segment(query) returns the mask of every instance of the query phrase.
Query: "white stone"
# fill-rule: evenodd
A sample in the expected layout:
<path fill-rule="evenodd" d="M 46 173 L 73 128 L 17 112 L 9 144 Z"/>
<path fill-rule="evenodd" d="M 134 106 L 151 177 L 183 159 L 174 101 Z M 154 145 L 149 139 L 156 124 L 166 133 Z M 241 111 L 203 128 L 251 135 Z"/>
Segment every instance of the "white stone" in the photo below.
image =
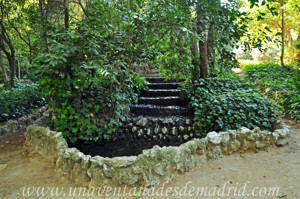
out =
<path fill-rule="evenodd" d="M 161 131 L 163 134 L 166 134 L 168 130 L 167 129 L 166 127 L 163 127 Z"/>
<path fill-rule="evenodd" d="M 147 118 L 142 118 L 135 124 L 142 127 L 145 127 L 148 122 Z"/>
<path fill-rule="evenodd" d="M 222 140 L 219 134 L 213 131 L 214 132 L 209 132 L 207 135 L 208 141 L 215 145 L 216 145 L 220 144 Z"/>

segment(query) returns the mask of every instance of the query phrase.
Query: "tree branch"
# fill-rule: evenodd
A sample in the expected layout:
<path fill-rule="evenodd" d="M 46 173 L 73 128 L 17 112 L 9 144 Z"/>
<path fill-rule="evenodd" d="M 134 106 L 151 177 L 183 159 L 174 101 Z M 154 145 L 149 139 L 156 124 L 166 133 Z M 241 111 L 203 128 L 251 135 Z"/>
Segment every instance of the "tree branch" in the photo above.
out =
<path fill-rule="evenodd" d="M 71 0 L 70 3 L 74 3 L 79 5 L 87 18 L 90 16 L 86 13 L 86 11 L 81 2 L 81 0 L 75 1 L 73 1 Z"/>

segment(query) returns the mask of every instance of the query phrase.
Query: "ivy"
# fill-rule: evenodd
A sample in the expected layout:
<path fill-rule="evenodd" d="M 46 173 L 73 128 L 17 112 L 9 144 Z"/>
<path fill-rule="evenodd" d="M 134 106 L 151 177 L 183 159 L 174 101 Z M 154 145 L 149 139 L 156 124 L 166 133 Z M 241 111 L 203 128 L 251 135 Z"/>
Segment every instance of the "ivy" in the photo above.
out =
<path fill-rule="evenodd" d="M 195 81 L 193 83 L 186 91 L 187 95 L 190 100 L 189 107 L 194 111 L 195 119 L 194 117 L 196 134 L 200 137 L 204 137 L 209 131 L 220 131 L 233 130 L 244 126 L 252 129 L 257 126 L 263 129 L 272 130 L 272 125 L 278 115 L 278 110 L 276 106 L 272 104 L 272 102 L 264 97 L 259 91 L 254 88 L 254 85 L 244 80 L 237 77 L 232 79 L 216 77 L 217 78 L 208 78 Z"/>

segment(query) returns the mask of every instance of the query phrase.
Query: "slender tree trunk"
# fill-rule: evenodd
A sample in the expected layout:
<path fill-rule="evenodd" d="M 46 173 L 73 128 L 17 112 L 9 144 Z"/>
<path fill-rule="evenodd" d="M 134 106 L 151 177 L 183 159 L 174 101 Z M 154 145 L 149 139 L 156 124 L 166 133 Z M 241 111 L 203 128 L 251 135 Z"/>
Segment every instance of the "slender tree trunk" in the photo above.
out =
<path fill-rule="evenodd" d="M 69 29 L 69 0 L 64 0 L 64 7 L 65 19 L 64 17 L 65 25 L 65 32 L 67 33 Z"/>
<path fill-rule="evenodd" d="M 285 24 L 284 19 L 285 21 L 284 14 L 284 10 L 283 5 L 284 7 L 284 2 L 285 1 L 281 0 L 281 8 L 282 6 L 281 11 L 282 17 L 281 21 L 282 25 L 282 30 L 281 41 L 282 39 L 281 44 L 282 42 L 281 51 L 281 55 L 280 57 L 281 65 L 284 66 L 284 56 L 285 44 L 284 40 L 285 36 Z"/>
<path fill-rule="evenodd" d="M 44 0 L 39 0 L 39 7 L 42 18 L 42 24 L 44 29 L 46 25 L 47 16 L 44 11 L 43 4 L 44 4 Z M 43 38 L 45 43 L 45 49 L 46 53 L 49 53 L 48 40 L 47 31 L 43 30 L 45 31 L 42 31 Z"/>
<path fill-rule="evenodd" d="M 9 64 L 10 68 L 10 79 L 11 85 L 12 87 L 14 83 L 15 71 L 15 56 L 14 52 L 10 55 L 12 56 L 7 57 L 8 59 Z"/>
<path fill-rule="evenodd" d="M 0 63 L 3 75 L 4 78 L 4 82 L 8 82 L 9 80 L 6 70 L 4 65 L 2 53 L 0 50 Z"/>
<path fill-rule="evenodd" d="M 300 62 L 300 49 L 296 49 L 297 54 L 296 52 L 295 62 L 296 61 Z M 300 42 L 300 28 L 298 32 L 298 37 L 296 41 L 297 41 L 298 45 Z"/>
<path fill-rule="evenodd" d="M 18 78 L 20 81 L 21 77 L 21 68 L 20 63 L 21 55 L 19 52 L 18 59 Z"/>
<path fill-rule="evenodd" d="M 207 76 L 208 54 L 207 56 L 207 36 L 202 34 L 206 31 L 206 26 L 203 22 L 202 20 L 204 17 L 204 12 L 201 8 L 202 5 L 198 4 L 197 7 L 197 31 L 198 35 L 202 35 L 204 38 L 203 40 L 199 40 L 199 44 L 200 62 L 200 77 L 202 78 L 206 78 Z"/>
<path fill-rule="evenodd" d="M 213 37 L 213 31 L 212 27 L 210 27 L 208 32 L 207 47 L 208 56 L 209 64 L 208 63 L 209 67 L 209 75 L 212 75 L 214 70 L 215 62 L 215 52 L 213 39 L 212 35 Z"/>
<path fill-rule="evenodd" d="M 199 53 L 198 42 L 196 40 L 192 40 L 191 45 L 191 49 L 193 57 L 193 65 L 194 67 L 192 72 L 193 80 L 196 80 L 198 78 L 199 74 L 199 64 L 200 66 L 199 57 Z M 196 31 L 193 32 L 196 34 Z"/>

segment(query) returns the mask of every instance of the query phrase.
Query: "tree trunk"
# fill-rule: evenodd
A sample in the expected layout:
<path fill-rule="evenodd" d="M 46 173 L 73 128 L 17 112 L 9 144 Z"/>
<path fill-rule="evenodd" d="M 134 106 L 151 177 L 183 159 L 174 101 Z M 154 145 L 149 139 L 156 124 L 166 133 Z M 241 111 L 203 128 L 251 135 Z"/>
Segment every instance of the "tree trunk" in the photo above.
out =
<path fill-rule="evenodd" d="M 191 50 L 193 57 L 193 58 L 192 62 L 194 67 L 192 72 L 193 80 L 193 81 L 197 79 L 199 75 L 199 51 L 198 44 L 196 40 L 192 40 L 191 45 Z M 196 34 L 196 31 L 193 32 Z"/>
<path fill-rule="evenodd" d="M 39 0 L 39 7 L 42 18 L 42 24 L 45 29 L 46 24 L 45 22 L 47 19 L 47 15 L 45 15 L 44 8 L 43 9 L 44 0 Z M 43 31 L 42 34 L 45 44 L 45 49 L 46 53 L 50 53 L 49 52 L 48 42 L 47 31 Z"/>
<path fill-rule="evenodd" d="M 282 24 L 282 30 L 281 41 L 282 39 L 281 44 L 282 42 L 281 51 L 281 57 L 280 55 L 281 66 L 284 66 L 284 56 L 285 44 L 284 40 L 285 36 L 285 27 L 284 18 L 285 20 L 284 15 L 284 7 L 283 9 L 284 4 L 283 0 L 281 0 L 281 8 L 282 6 L 281 10 L 282 18 L 281 20 Z"/>
<path fill-rule="evenodd" d="M 213 36 L 213 31 L 212 27 L 210 27 L 208 32 L 207 47 L 208 56 L 209 64 L 208 63 L 209 67 L 209 75 L 212 75 L 214 71 L 215 61 L 215 52 L 213 39 L 212 34 Z"/>
<path fill-rule="evenodd" d="M 10 68 L 10 79 L 11 85 L 12 87 L 14 83 L 15 71 L 15 53 L 13 52 L 12 51 L 11 56 L 7 57 L 8 59 L 9 64 Z"/>
<path fill-rule="evenodd" d="M 21 68 L 20 63 L 21 55 L 19 52 L 18 59 L 18 79 L 21 80 Z"/>
<path fill-rule="evenodd" d="M 64 7 L 65 19 L 64 17 L 65 25 L 65 32 L 67 33 L 69 29 L 69 0 L 64 0 Z"/>
<path fill-rule="evenodd" d="M 4 79 L 4 82 L 8 82 L 9 80 L 6 70 L 4 64 L 1 50 L 0 53 L 0 63 L 3 75 Z"/>
<path fill-rule="evenodd" d="M 197 31 L 198 35 L 202 35 L 204 37 L 203 40 L 199 40 L 199 44 L 200 62 L 200 78 L 206 78 L 207 76 L 208 54 L 207 56 L 207 36 L 202 34 L 206 31 L 206 26 L 202 20 L 204 17 L 204 12 L 201 8 L 202 5 L 198 4 L 197 5 Z"/>

